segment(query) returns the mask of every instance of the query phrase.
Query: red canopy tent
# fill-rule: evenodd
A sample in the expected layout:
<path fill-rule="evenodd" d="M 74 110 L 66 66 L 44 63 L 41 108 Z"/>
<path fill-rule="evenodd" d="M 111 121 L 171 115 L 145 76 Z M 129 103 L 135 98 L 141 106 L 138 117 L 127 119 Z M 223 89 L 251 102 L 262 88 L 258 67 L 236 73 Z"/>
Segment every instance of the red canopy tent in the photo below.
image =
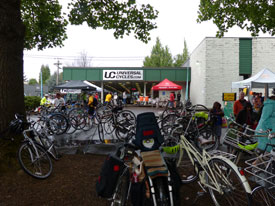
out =
<path fill-rule="evenodd" d="M 176 84 L 168 80 L 169 79 L 164 79 L 163 81 L 156 85 L 151 88 L 154 90 L 168 90 L 172 91 L 177 90 L 181 90 L 182 88 L 182 86 Z"/>

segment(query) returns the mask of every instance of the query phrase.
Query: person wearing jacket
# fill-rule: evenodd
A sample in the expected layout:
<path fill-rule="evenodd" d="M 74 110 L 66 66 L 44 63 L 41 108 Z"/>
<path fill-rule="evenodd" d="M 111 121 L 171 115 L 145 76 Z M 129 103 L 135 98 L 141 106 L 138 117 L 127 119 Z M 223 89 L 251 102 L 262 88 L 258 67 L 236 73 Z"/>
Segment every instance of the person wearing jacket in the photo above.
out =
<path fill-rule="evenodd" d="M 259 131 L 265 131 L 268 129 L 272 129 L 272 133 L 274 133 L 275 131 L 275 88 L 273 88 L 273 96 L 272 96 L 264 101 L 264 105 L 262 111 L 261 117 L 257 127 L 256 130 Z M 275 144 L 275 138 L 274 138 L 270 140 L 268 138 L 262 137 L 258 137 L 258 149 L 263 150 L 265 150 L 267 142 L 268 143 Z M 266 150 L 268 152 L 270 152 L 272 148 L 270 145 Z"/>

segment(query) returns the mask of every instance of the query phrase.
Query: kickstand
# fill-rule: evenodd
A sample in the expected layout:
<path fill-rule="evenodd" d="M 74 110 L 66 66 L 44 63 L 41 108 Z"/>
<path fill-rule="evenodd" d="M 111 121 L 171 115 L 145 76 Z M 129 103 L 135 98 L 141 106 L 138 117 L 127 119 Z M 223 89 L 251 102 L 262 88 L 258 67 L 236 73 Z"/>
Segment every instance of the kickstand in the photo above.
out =
<path fill-rule="evenodd" d="M 202 189 L 198 191 L 196 196 L 192 204 L 192 205 L 196 205 L 196 203 L 200 197 L 201 197 L 205 194 L 207 193 L 207 192 L 204 187 L 199 183 L 201 182 L 198 182 L 198 183 L 201 188 Z"/>

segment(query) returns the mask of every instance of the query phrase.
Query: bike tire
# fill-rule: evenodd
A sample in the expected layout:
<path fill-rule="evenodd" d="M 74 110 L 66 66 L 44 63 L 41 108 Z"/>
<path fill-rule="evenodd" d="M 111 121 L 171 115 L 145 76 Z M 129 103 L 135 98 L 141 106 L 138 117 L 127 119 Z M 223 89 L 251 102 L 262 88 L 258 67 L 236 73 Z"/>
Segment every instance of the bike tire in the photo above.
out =
<path fill-rule="evenodd" d="M 153 179 L 153 184 L 155 192 L 155 195 L 157 206 L 170 206 L 170 202 L 168 186 L 168 182 L 167 177 L 158 177 Z"/>
<path fill-rule="evenodd" d="M 207 151 L 216 150 L 218 148 L 219 144 L 218 139 L 214 132 L 211 128 L 205 128 L 203 129 L 198 131 L 198 134 L 195 139 L 195 144 L 197 148 L 201 151 L 204 149 Z"/>
<path fill-rule="evenodd" d="M 275 204 L 275 189 L 267 189 L 266 187 L 260 186 L 258 186 L 254 188 L 252 192 L 253 205 L 258 206 L 274 206 Z"/>
<path fill-rule="evenodd" d="M 29 175 L 35 178 L 40 179 L 45 179 L 51 175 L 52 171 L 52 164 L 51 160 L 49 156 L 43 147 L 38 144 L 34 143 L 34 144 L 37 149 L 37 150 L 39 157 L 36 157 L 35 149 L 34 149 L 33 145 L 28 142 L 24 142 L 20 147 L 18 153 L 18 158 L 20 165 L 25 172 Z"/>
<path fill-rule="evenodd" d="M 215 205 L 241 206 L 247 205 L 249 206 L 252 204 L 251 197 L 251 190 L 247 188 L 247 180 L 244 181 L 242 176 L 238 170 L 239 169 L 230 165 L 229 160 L 225 160 L 221 158 L 216 158 L 209 159 L 209 164 L 216 179 L 219 186 L 222 188 L 223 194 L 221 194 L 217 191 L 210 187 L 208 187 L 209 192 L 212 199 Z M 211 186 L 215 188 L 215 186 L 208 176 L 205 173 L 206 184 Z"/>
<path fill-rule="evenodd" d="M 125 168 L 124 172 L 122 174 L 119 178 L 117 182 L 116 186 L 112 199 L 111 206 L 125 206 L 127 205 L 128 197 L 128 193 L 130 181 L 128 168 Z"/>
<path fill-rule="evenodd" d="M 104 130 L 102 124 L 103 123 L 99 123 L 98 125 L 97 123 L 97 128 L 99 139 L 102 143 L 105 143 L 104 138 Z"/>
<path fill-rule="evenodd" d="M 64 115 L 60 114 L 51 114 L 48 119 L 46 124 L 49 130 L 53 133 L 57 135 L 59 135 L 64 134 L 67 130 L 69 126 L 69 123 L 67 119 Z"/>

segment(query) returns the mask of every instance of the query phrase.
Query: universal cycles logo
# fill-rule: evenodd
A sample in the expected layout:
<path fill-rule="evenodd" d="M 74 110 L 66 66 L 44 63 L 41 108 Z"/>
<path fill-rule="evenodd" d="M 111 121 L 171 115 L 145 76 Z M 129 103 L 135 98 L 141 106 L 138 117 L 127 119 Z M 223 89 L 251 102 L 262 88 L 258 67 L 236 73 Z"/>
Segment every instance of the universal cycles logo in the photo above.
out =
<path fill-rule="evenodd" d="M 103 80 L 143 80 L 143 70 L 103 70 Z"/>

